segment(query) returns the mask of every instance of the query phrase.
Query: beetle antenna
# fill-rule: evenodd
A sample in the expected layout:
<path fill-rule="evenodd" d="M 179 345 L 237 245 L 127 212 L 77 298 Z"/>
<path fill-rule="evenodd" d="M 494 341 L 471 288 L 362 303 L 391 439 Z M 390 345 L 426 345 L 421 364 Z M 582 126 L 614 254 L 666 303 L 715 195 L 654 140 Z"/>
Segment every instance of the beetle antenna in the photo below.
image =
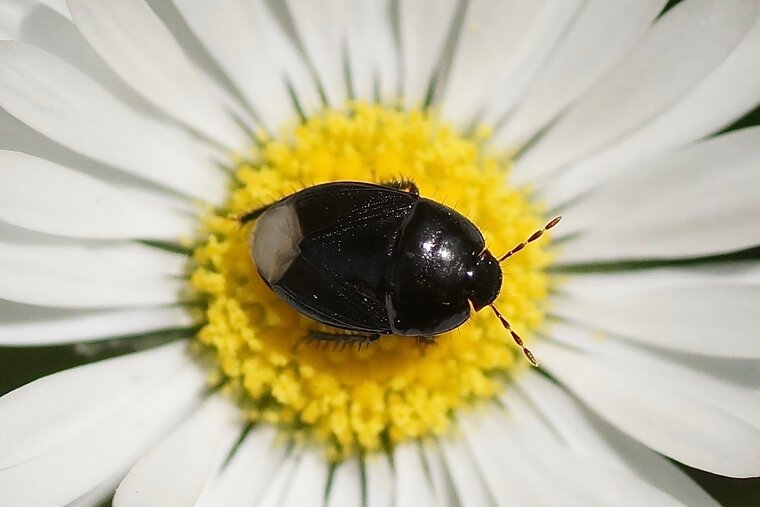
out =
<path fill-rule="evenodd" d="M 499 311 L 493 304 L 489 304 L 491 308 L 504 327 L 509 331 L 513 339 L 517 345 L 521 347 L 524 354 L 533 366 L 537 367 L 538 363 L 533 354 L 525 345 L 521 337 L 513 330 L 511 326 L 507 320 Z"/>
<path fill-rule="evenodd" d="M 561 219 L 561 216 L 557 216 L 546 224 L 542 229 L 538 230 L 531 235 L 527 240 L 522 242 L 509 251 L 498 259 L 499 264 L 500 263 L 525 248 L 528 244 L 533 242 L 539 239 L 544 233 L 558 224 Z"/>

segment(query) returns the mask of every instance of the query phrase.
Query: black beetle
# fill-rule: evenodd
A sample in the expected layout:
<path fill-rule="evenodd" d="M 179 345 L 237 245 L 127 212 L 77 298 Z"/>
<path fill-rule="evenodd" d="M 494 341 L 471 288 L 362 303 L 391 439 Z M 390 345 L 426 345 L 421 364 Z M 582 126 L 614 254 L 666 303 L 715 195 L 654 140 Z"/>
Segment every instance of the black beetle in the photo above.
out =
<path fill-rule="evenodd" d="M 493 304 L 501 289 L 502 276 L 499 263 L 537 239 L 560 220 L 559 216 L 497 260 L 486 247 L 483 236 L 477 227 L 460 213 L 442 204 L 420 196 L 416 184 L 404 180 L 381 185 L 359 182 L 334 182 L 309 187 L 240 217 L 241 222 L 257 221 L 250 237 L 250 254 L 261 278 L 276 294 L 298 311 L 319 322 L 346 331 L 342 333 L 310 332 L 310 338 L 338 343 L 369 343 L 384 335 L 413 336 L 424 342 L 431 342 L 434 336 L 456 328 L 468 319 L 471 311 L 490 306 L 532 363 L 536 365 L 535 359 Z"/>

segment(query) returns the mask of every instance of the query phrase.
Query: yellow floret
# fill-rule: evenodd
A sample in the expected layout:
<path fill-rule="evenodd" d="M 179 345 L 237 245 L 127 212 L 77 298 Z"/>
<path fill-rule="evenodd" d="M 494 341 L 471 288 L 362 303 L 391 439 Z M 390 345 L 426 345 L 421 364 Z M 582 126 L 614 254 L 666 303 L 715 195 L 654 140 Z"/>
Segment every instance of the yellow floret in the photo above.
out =
<path fill-rule="evenodd" d="M 474 315 L 464 326 L 438 337 L 436 344 L 424 348 L 411 338 L 388 336 L 361 350 L 350 347 L 340 350 L 301 342 L 308 331 L 319 326 L 287 305 L 262 283 L 250 259 L 247 238 L 250 226 L 240 226 L 233 218 L 313 184 L 342 180 L 378 182 L 402 178 L 412 178 L 424 195 L 459 210 L 481 228 L 492 253 L 506 252 L 543 225 L 541 215 L 523 190 L 506 185 L 509 160 L 486 155 L 481 144 L 490 135 L 487 128 L 478 128 L 473 138 L 462 137 L 428 111 L 403 112 L 376 105 L 357 103 L 342 111 L 328 111 L 283 134 L 281 140 L 260 139 L 262 146 L 248 159 L 237 162 L 236 183 L 224 212 L 210 213 L 204 222 L 208 235 L 194 250 L 195 269 L 190 278 L 191 286 L 206 298 L 206 322 L 197 337 L 215 352 L 219 368 L 233 388 L 243 395 L 244 412 L 250 419 L 267 422 L 324 441 L 330 457 L 338 460 L 357 450 L 372 451 L 412 438 L 443 434 L 451 428 L 451 414 L 456 409 L 499 394 L 506 374 L 525 364 L 507 332 L 488 310 Z M 502 291 L 496 303 L 516 331 L 530 342 L 531 332 L 543 321 L 549 280 L 545 270 L 551 259 L 545 240 L 521 252 L 503 265 L 504 279 Z"/>

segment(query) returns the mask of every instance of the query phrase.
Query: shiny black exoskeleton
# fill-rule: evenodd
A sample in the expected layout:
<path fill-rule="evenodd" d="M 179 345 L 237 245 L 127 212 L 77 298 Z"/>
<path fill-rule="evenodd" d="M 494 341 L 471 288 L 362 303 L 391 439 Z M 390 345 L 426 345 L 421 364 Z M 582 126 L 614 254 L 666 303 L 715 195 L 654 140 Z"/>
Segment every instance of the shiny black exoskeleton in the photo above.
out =
<path fill-rule="evenodd" d="M 240 217 L 242 222 L 257 221 L 250 238 L 251 255 L 260 275 L 269 287 L 296 310 L 321 323 L 352 332 L 348 334 L 312 332 L 314 338 L 337 342 L 372 341 L 385 334 L 430 337 L 456 328 L 468 319 L 471 311 L 490 305 L 518 343 L 523 343 L 492 304 L 500 292 L 502 277 L 499 262 L 520 250 L 557 222 L 559 217 L 498 260 L 485 247 L 484 239 L 478 228 L 460 213 L 440 203 L 420 196 L 413 182 L 384 185 L 356 182 L 335 182 L 308 187 L 268 206 Z"/>

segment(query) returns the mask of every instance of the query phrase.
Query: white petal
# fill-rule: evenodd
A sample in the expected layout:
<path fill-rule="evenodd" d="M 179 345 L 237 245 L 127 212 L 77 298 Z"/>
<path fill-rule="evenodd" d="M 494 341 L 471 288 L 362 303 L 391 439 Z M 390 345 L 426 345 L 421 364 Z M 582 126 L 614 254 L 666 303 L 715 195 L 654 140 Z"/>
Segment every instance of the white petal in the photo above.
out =
<path fill-rule="evenodd" d="M 122 410 L 92 426 L 84 433 L 38 457 L 0 471 L 0 504 L 17 506 L 64 505 L 84 495 L 114 476 L 124 472 L 144 451 L 184 417 L 188 410 L 199 402 L 200 393 L 205 386 L 205 374 L 195 365 L 189 365 L 167 378 L 160 386 L 149 391 Z M 51 404 L 52 399 L 48 398 L 37 405 L 44 407 Z M 90 382 L 97 383 L 105 379 L 90 378 Z M 58 420 L 48 420 L 49 424 L 55 427 Z M 41 477 L 56 478 L 40 482 Z"/>
<path fill-rule="evenodd" d="M 666 459 L 616 430 L 586 410 L 560 388 L 544 377 L 531 371 L 522 372 L 518 382 L 518 387 L 527 394 L 532 402 L 573 451 L 630 473 L 681 502 L 684 505 L 718 506 L 718 504 L 684 473 Z"/>
<path fill-rule="evenodd" d="M 459 109 L 464 112 L 470 109 L 483 110 L 481 121 L 490 125 L 498 123 L 506 113 L 512 109 L 531 84 L 564 33 L 581 5 L 581 0 L 558 2 L 545 1 L 523 22 L 527 25 L 524 30 L 514 30 L 521 35 L 504 59 L 498 59 L 491 65 L 490 73 L 483 69 L 460 72 L 462 80 L 461 89 L 467 89 L 467 80 L 474 74 L 485 74 L 486 78 L 480 85 L 476 84 L 474 93 L 469 92 L 470 103 L 459 104 Z M 476 42 L 463 57 L 474 62 L 483 59 L 483 42 Z M 492 26 L 499 34 L 488 37 L 491 41 L 505 36 L 505 32 L 500 32 L 498 26 Z M 500 49 L 494 49 L 494 53 L 499 58 Z"/>
<path fill-rule="evenodd" d="M 534 0 L 521 0 L 494 2 L 487 0 L 472 0 L 468 4 L 461 32 L 455 48 L 448 79 L 441 101 L 442 110 L 448 119 L 457 124 L 464 125 L 472 119 L 481 103 L 484 94 L 501 68 L 514 57 L 514 53 L 518 51 L 526 36 L 545 4 Z"/>
<path fill-rule="evenodd" d="M 329 104 L 334 107 L 342 107 L 348 96 L 347 92 L 344 69 L 344 44 L 346 36 L 346 12 L 347 6 L 345 0 L 327 0 L 319 2 L 314 2 L 295 0 L 288 0 L 287 3 L 304 50 L 313 64 Z"/>
<path fill-rule="evenodd" d="M 639 38 L 652 22 L 665 4 L 665 0 L 650 0 L 631 2 L 627 0 L 591 0 L 581 8 L 558 47 L 503 128 L 496 132 L 493 143 L 503 148 L 513 148 L 525 142 L 593 85 Z"/>
<path fill-rule="evenodd" d="M 332 480 L 328 498 L 325 504 L 328 507 L 343 507 L 355 505 L 359 505 L 362 501 L 362 482 L 360 464 L 359 459 L 349 459 L 337 465 Z"/>
<path fill-rule="evenodd" d="M 289 487 L 291 479 L 298 464 L 302 450 L 298 449 L 286 457 L 282 464 L 277 470 L 272 478 L 267 484 L 262 496 L 259 497 L 256 502 L 257 507 L 279 507 Z"/>
<path fill-rule="evenodd" d="M 666 352 L 641 347 L 611 335 L 597 335 L 577 324 L 558 324 L 549 329 L 557 341 L 586 352 L 596 359 L 623 365 L 623 370 L 646 369 L 652 383 L 668 384 L 663 390 L 670 391 L 675 395 L 679 393 L 714 406 L 760 429 L 760 391 L 756 390 L 760 382 L 760 361 L 753 359 L 731 359 L 695 356 L 682 353 Z"/>
<path fill-rule="evenodd" d="M 387 0 L 353 0 L 347 14 L 348 18 L 346 30 L 346 47 L 353 94 L 356 99 L 370 101 L 375 99 L 375 81 L 377 81 L 377 96 L 381 102 L 391 102 L 396 98 L 398 90 L 398 56 L 392 32 L 391 10 L 392 4 Z"/>
<path fill-rule="evenodd" d="M 393 479 L 393 472 L 386 456 L 382 455 L 373 454 L 366 457 L 364 462 L 366 482 L 366 501 L 368 507 L 388 507 L 393 505 L 395 494 L 394 490 L 396 485 Z"/>
<path fill-rule="evenodd" d="M 164 208 L 134 199 L 117 188 L 68 168 L 18 152 L 0 151 L 0 186 L 4 195 L 0 202 L 0 218 L 15 225 L 40 232 L 72 237 L 98 239 L 127 239 L 136 238 L 175 241 L 182 236 L 190 235 L 196 225 L 193 218 L 168 208 Z"/>
<path fill-rule="evenodd" d="M 98 251 L 104 258 L 118 264 L 120 269 L 123 269 L 134 274 L 167 276 L 168 277 L 180 277 L 186 274 L 188 267 L 188 255 L 172 252 L 142 243 L 132 242 L 110 242 L 101 246 Z"/>
<path fill-rule="evenodd" d="M 581 322 L 601 333 L 607 332 L 655 347 L 704 355 L 743 358 L 760 358 L 760 342 L 757 338 L 757 330 L 760 326 L 760 317 L 755 310 L 760 304 L 760 284 L 743 281 L 736 283 L 725 277 L 695 277 L 691 280 L 678 280 L 686 273 L 692 273 L 698 270 L 655 270 L 649 276 L 659 275 L 659 279 L 651 281 L 644 279 L 635 284 L 627 282 L 636 279 L 636 273 L 620 275 L 611 274 L 569 278 L 563 286 L 566 296 L 557 297 L 552 306 L 552 314 L 573 321 Z"/>
<path fill-rule="evenodd" d="M 198 208 L 189 197 L 171 191 L 158 185 L 116 169 L 72 151 L 39 133 L 0 108 L 0 150 L 20 152 L 56 163 L 63 166 L 74 168 L 79 172 L 118 187 L 124 192 L 128 193 L 135 199 L 162 207 L 168 207 L 189 214 L 198 214 Z"/>
<path fill-rule="evenodd" d="M 457 501 L 453 486 L 451 483 L 441 449 L 434 441 L 422 442 L 421 449 L 430 478 L 431 487 L 436 501 L 438 505 L 454 505 Z"/>
<path fill-rule="evenodd" d="M 0 298 L 20 303 L 65 308 L 104 308 L 116 306 L 146 306 L 154 304 L 170 304 L 180 301 L 187 282 L 162 276 L 148 270 L 144 271 L 124 264 L 120 244 L 92 244 L 37 234 L 0 223 L 0 259 L 6 269 L 0 270 Z M 113 257 L 109 258 L 108 250 L 114 250 Z"/>
<path fill-rule="evenodd" d="M 235 123 L 222 96 L 222 91 L 190 61 L 159 17 L 142 0 L 112 0 L 106 3 L 75 0 L 68 0 L 69 6 L 74 22 L 93 48 L 130 86 L 158 108 L 179 119 L 223 146 L 235 149 L 242 149 L 248 142 L 244 133 Z M 140 33 L 139 42 L 135 38 L 135 33 Z"/>
<path fill-rule="evenodd" d="M 760 172 L 756 170 L 760 149 L 760 128 L 755 127 L 732 132 L 641 163 L 634 171 L 625 171 L 565 212 L 569 220 L 564 234 L 581 231 L 563 244 L 560 261 L 564 263 L 591 262 L 637 258 L 675 258 L 710 255 L 744 249 L 760 243 Z"/>
<path fill-rule="evenodd" d="M 589 352 L 577 351 L 545 341 L 536 344 L 534 351 L 548 370 L 596 412 L 626 433 L 654 450 L 693 467 L 732 477 L 756 476 L 760 471 L 760 428 L 757 417 L 757 408 L 741 406 L 746 403 L 760 407 L 757 386 L 744 386 L 695 372 L 660 359 L 654 354 L 638 350 L 618 342 L 603 341 L 596 345 L 590 334 L 583 338 L 581 333 L 568 330 L 563 333 L 588 344 Z M 598 353 L 603 348 L 611 353 Z"/>
<path fill-rule="evenodd" d="M 509 414 L 504 414 L 491 408 L 488 412 L 477 416 L 467 415 L 460 418 L 459 422 L 474 460 L 478 465 L 497 505 L 551 505 L 556 502 L 556 498 L 564 495 L 566 501 L 567 495 L 563 490 L 556 491 L 553 482 L 530 456 L 536 449 L 525 451 L 530 445 L 525 439 L 524 431 Z M 547 481 L 552 481 L 552 492 L 545 487 Z"/>
<path fill-rule="evenodd" d="M 43 5 L 47 5 L 56 10 L 65 16 L 67 12 L 65 0 L 11 0 L 0 3 L 0 40 L 18 40 L 25 20 Z"/>
<path fill-rule="evenodd" d="M 189 363 L 185 352 L 186 343 L 178 342 L 146 352 L 131 354 L 79 367 L 53 374 L 26 385 L 0 398 L 0 470 L 5 469 L 37 457 L 84 433 L 90 428 L 119 412 L 130 403 Z"/>
<path fill-rule="evenodd" d="M 186 308 L 178 307 L 160 307 L 114 310 L 72 310 L 24 305 L 0 300 L 0 345 L 9 346 L 52 345 L 66 343 L 101 340 L 106 338 L 145 334 L 161 330 L 185 328 L 195 325 L 197 321 Z"/>
<path fill-rule="evenodd" d="M 460 503 L 466 507 L 470 506 L 474 507 L 497 504 L 507 498 L 503 495 L 492 494 L 483 471 L 477 459 L 473 457 L 465 442 L 459 438 L 441 439 L 440 446 L 448 470 L 448 474 Z"/>
<path fill-rule="evenodd" d="M 103 60 L 88 43 L 69 16 L 65 0 L 60 0 L 66 10 L 65 15 L 45 6 L 39 6 L 26 16 L 20 28 L 18 36 L 12 39 L 33 45 L 57 57 L 83 72 L 94 80 L 124 103 L 130 107 L 153 116 L 161 116 L 159 112 L 144 99 L 131 89 Z"/>
<path fill-rule="evenodd" d="M 206 400 L 199 410 L 138 461 L 131 469 L 117 489 L 114 499 L 114 506 L 141 506 L 148 502 L 166 507 L 193 505 L 200 495 L 209 478 L 219 469 L 239 436 L 242 429 L 239 410 L 234 403 L 220 395 L 215 395 Z"/>
<path fill-rule="evenodd" d="M 303 452 L 296 468 L 292 476 L 284 496 L 279 505 L 285 507 L 293 507 L 324 506 L 325 498 L 329 468 L 329 462 L 316 450 L 311 449 Z"/>
<path fill-rule="evenodd" d="M 277 441 L 275 428 L 266 426 L 252 428 L 237 448 L 228 463 L 204 490 L 201 497 L 195 505 L 199 507 L 214 507 L 222 505 L 228 507 L 253 505 L 257 499 L 263 495 L 272 479 L 281 466 L 285 458 L 287 451 L 285 443 Z"/>
<path fill-rule="evenodd" d="M 641 125 L 677 100 L 714 70 L 738 45 L 757 20 L 760 3 L 755 0 L 738 0 L 729 4 L 716 0 L 695 0 L 677 5 L 658 20 L 642 41 L 617 64 L 536 143 L 516 163 L 514 176 L 518 182 L 544 175 L 571 161 L 601 148 Z"/>
<path fill-rule="evenodd" d="M 415 442 L 409 442 L 397 446 L 393 452 L 393 460 L 395 471 L 395 491 L 396 495 L 395 506 L 400 507 L 424 507 L 436 505 L 434 494 L 426 475 L 421 449 Z"/>
<path fill-rule="evenodd" d="M 452 0 L 400 0 L 400 44 L 402 68 L 402 94 L 404 105 L 407 109 L 422 105 L 443 54 L 446 39 L 450 31 L 459 2 Z"/>
<path fill-rule="evenodd" d="M 508 412 L 514 419 L 514 424 L 517 428 L 517 434 L 513 437 L 520 440 L 525 453 L 533 453 L 530 459 L 535 459 L 537 465 L 552 484 L 551 495 L 562 499 L 562 504 L 577 505 L 616 505 L 623 497 L 630 505 L 683 505 L 668 494 L 630 474 L 617 468 L 609 466 L 594 458 L 575 455 L 546 423 L 530 404 L 529 404 L 513 390 L 504 394 L 501 398 Z M 556 498 L 551 504 L 557 504 Z"/>
<path fill-rule="evenodd" d="M 66 507 L 97 507 L 101 506 L 111 498 L 116 488 L 123 477 L 123 473 L 120 472 L 103 482 L 93 489 L 84 495 L 81 496 L 74 501 L 66 505 Z"/>
<path fill-rule="evenodd" d="M 49 54 L 30 45 L 8 41 L 0 41 L 0 106 L 34 129 L 73 150 L 111 165 L 126 172 L 186 194 L 216 202 L 225 194 L 225 176 L 211 164 L 211 152 L 196 140 L 184 133 L 127 108 L 92 80 L 72 67 Z"/>
<path fill-rule="evenodd" d="M 260 32 L 266 49 L 271 55 L 272 59 L 279 64 L 286 78 L 288 84 L 293 90 L 293 94 L 303 112 L 308 115 L 320 111 L 324 106 L 311 71 L 294 45 L 292 39 L 282 28 L 280 23 L 272 14 L 269 7 L 281 7 L 285 4 L 274 3 L 263 0 L 250 0 L 253 4 L 258 22 L 256 26 Z"/>
<path fill-rule="evenodd" d="M 548 180 L 543 195 L 552 205 L 557 206 L 570 200 L 620 171 L 637 170 L 643 164 L 646 157 L 682 146 L 719 130 L 755 107 L 760 101 L 760 68 L 753 63 L 760 52 L 760 22 L 758 20 L 737 48 L 713 71 L 674 105 L 641 128 L 620 140 L 620 142 L 585 160 L 580 161 L 567 170 Z"/>
<path fill-rule="evenodd" d="M 574 455 L 553 430 L 515 391 L 511 390 L 501 397 L 505 410 L 491 410 L 491 414 L 483 414 L 479 417 L 469 416 L 462 421 L 480 468 L 488 479 L 494 497 L 499 505 L 525 504 L 538 505 L 614 505 L 619 498 L 624 498 L 633 505 L 680 505 L 656 489 L 641 481 L 636 477 L 607 466 L 596 459 Z M 546 487 L 547 482 L 551 484 L 551 488 Z"/>
<path fill-rule="evenodd" d="M 200 0 L 174 0 L 177 8 L 198 37 L 259 115 L 264 123 L 271 132 L 277 132 L 284 122 L 294 117 L 296 113 L 287 91 L 283 70 L 267 48 L 259 27 L 261 19 L 256 10 L 257 5 L 247 0 L 231 0 L 213 3 Z"/>

